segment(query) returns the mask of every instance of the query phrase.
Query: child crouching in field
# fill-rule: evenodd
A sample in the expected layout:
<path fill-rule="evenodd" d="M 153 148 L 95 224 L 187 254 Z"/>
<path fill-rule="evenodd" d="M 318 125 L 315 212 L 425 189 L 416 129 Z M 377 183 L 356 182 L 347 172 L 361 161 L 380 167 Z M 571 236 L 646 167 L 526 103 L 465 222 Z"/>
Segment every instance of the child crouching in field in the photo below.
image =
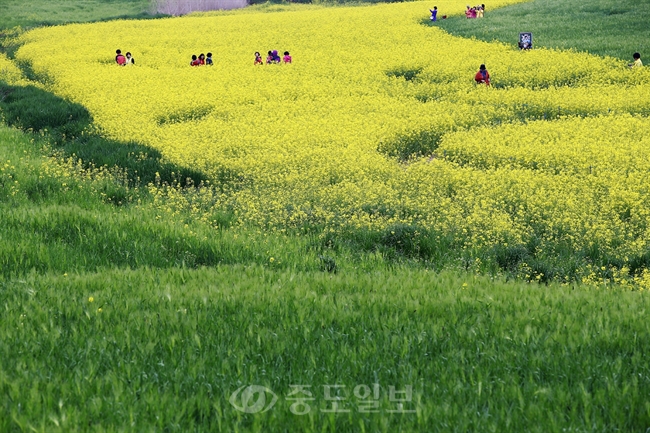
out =
<path fill-rule="evenodd" d="M 488 87 L 490 84 L 490 76 L 484 64 L 481 64 L 479 70 L 476 74 L 475 76 L 475 80 L 477 84 L 481 84 L 483 83 L 487 85 Z"/>
<path fill-rule="evenodd" d="M 286 64 L 291 64 L 292 62 L 292 58 L 288 51 L 285 51 L 284 53 L 283 62 Z"/>
<path fill-rule="evenodd" d="M 255 52 L 255 58 L 254 65 L 261 65 L 263 64 L 263 60 L 260 53 L 259 52 Z"/>
<path fill-rule="evenodd" d="M 637 52 L 633 54 L 633 59 L 634 59 L 633 63 L 628 64 L 629 67 L 632 68 L 639 68 L 643 66 L 640 55 L 641 54 Z"/>

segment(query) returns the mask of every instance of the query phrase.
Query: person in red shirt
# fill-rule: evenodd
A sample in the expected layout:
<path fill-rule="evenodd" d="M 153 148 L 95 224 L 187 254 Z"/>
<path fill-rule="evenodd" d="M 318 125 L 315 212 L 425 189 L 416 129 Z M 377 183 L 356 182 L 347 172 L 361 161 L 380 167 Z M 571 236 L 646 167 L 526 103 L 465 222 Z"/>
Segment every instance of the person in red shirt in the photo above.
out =
<path fill-rule="evenodd" d="M 490 76 L 484 64 L 481 64 L 479 70 L 476 74 L 475 76 L 475 80 L 477 84 L 481 84 L 483 83 L 487 85 L 488 87 L 490 84 Z"/>
<path fill-rule="evenodd" d="M 192 55 L 192 61 L 190 62 L 190 66 L 199 66 L 200 64 L 200 62 L 196 55 Z"/>
<path fill-rule="evenodd" d="M 116 55 L 115 59 L 117 64 L 121 66 L 124 66 L 126 63 L 126 58 L 122 54 L 120 49 L 119 49 L 117 50 L 116 51 Z"/>
<path fill-rule="evenodd" d="M 205 59 L 205 54 L 201 53 L 198 58 L 199 62 L 199 65 L 204 65 L 206 64 Z"/>

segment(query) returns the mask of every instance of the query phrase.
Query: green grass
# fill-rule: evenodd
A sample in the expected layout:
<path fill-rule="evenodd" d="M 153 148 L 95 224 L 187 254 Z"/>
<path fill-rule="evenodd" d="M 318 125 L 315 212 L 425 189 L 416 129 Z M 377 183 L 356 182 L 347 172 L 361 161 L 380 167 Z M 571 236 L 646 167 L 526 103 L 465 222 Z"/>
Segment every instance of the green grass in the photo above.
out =
<path fill-rule="evenodd" d="M 191 268 L 224 264 L 266 264 L 273 255 L 275 268 L 289 266 L 298 270 L 319 269 L 320 261 L 308 238 L 273 236 L 247 229 L 228 230 L 217 228 L 227 224 L 229 215 L 215 215 L 215 226 L 193 222 L 180 216 L 173 218 L 152 208 L 146 191 L 132 185 L 123 172 L 104 169 L 85 170 L 81 167 L 67 165 L 61 168 L 60 158 L 43 157 L 41 149 L 46 144 L 39 138 L 32 138 L 18 131 L 0 125 L 0 264 L 0 278 L 21 278 L 28 273 L 53 274 L 93 272 L 104 268 L 175 267 Z"/>
<path fill-rule="evenodd" d="M 532 0 L 534 1 L 493 10 L 489 10 L 489 3 L 484 19 L 469 20 L 463 17 L 453 17 L 434 24 L 457 36 L 474 37 L 487 41 L 498 40 L 517 47 L 519 32 L 533 32 L 534 47 L 574 49 L 604 56 L 609 56 L 631 61 L 633 52 L 640 52 L 643 60 L 650 57 L 650 0 Z"/>
<path fill-rule="evenodd" d="M 385 260 L 388 256 L 331 248 L 326 258 L 311 237 L 290 237 L 224 225 L 220 230 L 156 212 L 146 203 L 147 195 L 123 177 L 100 171 L 90 178 L 69 177 L 51 168 L 57 165 L 43 155 L 42 139 L 0 126 L 1 175 L 0 180 L 0 308 L 0 431 L 423 431 L 643 431 L 650 423 L 650 366 L 643 357 L 650 349 L 650 334 L 643 318 L 650 305 L 647 293 L 568 286 L 511 283 L 455 272 L 434 273 L 411 261 Z M 359 414 L 353 405 L 351 414 L 325 414 L 324 385 L 345 385 L 350 404 L 355 386 L 381 384 L 379 414 Z M 280 397 L 275 406 L 262 414 L 243 414 L 228 403 L 233 392 L 246 385 L 264 385 Z M 314 398 L 309 416 L 292 415 L 286 396 L 294 384 L 311 385 Z M 413 386 L 413 414 L 390 414 L 389 386 L 400 388 Z"/>
<path fill-rule="evenodd" d="M 126 143 L 108 139 L 94 131 L 91 114 L 82 106 L 66 100 L 34 86 L 11 86 L 0 81 L 0 108 L 3 121 L 8 125 L 45 136 L 53 147 L 60 151 L 64 157 L 76 156 L 88 165 L 118 167 L 125 171 L 131 185 L 138 184 L 145 185 L 156 180 L 169 183 L 186 183 L 189 178 L 193 184 L 199 185 L 205 177 L 195 170 L 179 167 L 163 161 L 160 151 L 134 142 Z"/>
<path fill-rule="evenodd" d="M 0 431 L 465 431 L 641 431 L 650 425 L 650 366 L 643 356 L 650 348 L 650 334 L 643 318 L 649 306 L 648 293 L 608 289 L 504 282 L 457 272 L 435 273 L 408 259 L 408 243 L 396 249 L 396 238 L 380 239 L 386 249 L 379 254 L 336 247 L 323 250 L 311 236 L 286 236 L 232 226 L 225 215 L 220 229 L 154 211 L 146 194 L 121 174 L 95 170 L 93 176 L 67 176 L 72 169 L 57 171 L 42 138 L 0 126 L 0 269 L 0 343 Z M 345 385 L 348 397 L 356 385 L 382 385 L 379 414 L 325 414 L 324 385 Z M 241 414 L 228 401 L 233 392 L 246 385 L 266 386 L 280 397 L 274 408 L 259 414 Z M 314 411 L 302 418 L 292 414 L 286 397 L 292 384 L 312 385 Z M 415 414 L 390 414 L 389 387 L 413 386 Z"/>
<path fill-rule="evenodd" d="M 644 431 L 650 424 L 650 367 L 645 357 L 650 349 L 650 334 L 645 320 L 650 299 L 646 293 L 509 283 L 415 270 L 351 271 L 338 275 L 235 265 L 215 269 L 109 270 L 95 274 L 46 276 L 32 275 L 0 285 L 3 319 L 0 323 L 0 431 L 303 431 L 308 432 L 381 431 L 427 432 L 506 431 L 558 432 L 565 431 Z M 244 385 L 264 385 L 280 397 L 275 406 L 265 413 L 243 414 L 228 403 L 231 394 Z M 360 414 L 355 407 L 354 386 L 381 384 L 380 413 Z M 286 398 L 293 384 L 310 385 L 314 399 L 310 415 L 292 415 Z M 324 385 L 346 385 L 350 414 L 325 414 Z M 408 384 L 413 387 L 413 402 L 404 407 L 417 413 L 390 414 L 389 385 L 402 389 Z"/>
<path fill-rule="evenodd" d="M 150 1 L 146 0 L 0 0 L 0 30 L 19 26 L 25 28 L 43 25 L 54 25 L 75 22 L 87 22 L 118 18 L 144 18 L 148 16 Z"/>

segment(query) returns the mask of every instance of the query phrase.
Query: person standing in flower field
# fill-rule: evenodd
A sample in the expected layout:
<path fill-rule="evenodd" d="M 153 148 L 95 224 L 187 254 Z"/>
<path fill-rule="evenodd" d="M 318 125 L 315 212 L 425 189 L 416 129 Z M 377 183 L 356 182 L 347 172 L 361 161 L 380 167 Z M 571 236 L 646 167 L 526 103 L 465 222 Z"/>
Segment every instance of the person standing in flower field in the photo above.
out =
<path fill-rule="evenodd" d="M 135 65 L 135 61 L 130 52 L 127 52 L 126 54 L 125 61 L 124 65 Z"/>
<path fill-rule="evenodd" d="M 291 64 L 292 62 L 292 58 L 288 51 L 285 51 L 284 54 L 283 58 L 283 62 L 286 64 Z"/>
<path fill-rule="evenodd" d="M 643 62 L 642 64 L 640 53 L 637 52 L 633 54 L 633 59 L 634 59 L 633 63 L 628 64 L 629 67 L 632 68 L 639 68 L 643 66 Z"/>
<path fill-rule="evenodd" d="M 212 52 L 208 52 L 205 60 L 205 64 L 211 66 L 213 66 Z"/>
<path fill-rule="evenodd" d="M 120 49 L 116 50 L 116 55 L 115 60 L 118 65 L 122 66 L 126 64 L 126 58 L 122 54 Z"/>
<path fill-rule="evenodd" d="M 476 83 L 479 84 L 483 83 L 487 85 L 488 87 L 490 84 L 490 76 L 484 64 L 481 64 L 478 72 L 476 73 L 475 78 Z"/>
<path fill-rule="evenodd" d="M 430 8 L 431 15 L 430 20 L 433 22 L 437 21 L 437 6 L 433 6 L 435 7 L 431 10 Z"/>

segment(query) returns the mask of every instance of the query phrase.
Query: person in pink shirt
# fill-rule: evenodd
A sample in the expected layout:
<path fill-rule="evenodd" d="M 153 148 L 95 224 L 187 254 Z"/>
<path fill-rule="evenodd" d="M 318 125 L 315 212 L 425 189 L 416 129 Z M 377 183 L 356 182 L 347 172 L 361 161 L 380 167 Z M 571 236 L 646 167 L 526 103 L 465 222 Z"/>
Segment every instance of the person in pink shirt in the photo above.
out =
<path fill-rule="evenodd" d="M 116 55 L 115 60 L 118 65 L 123 66 L 126 64 L 126 59 L 123 54 L 122 54 L 120 49 L 119 49 L 117 50 L 116 51 Z"/>
<path fill-rule="evenodd" d="M 471 7 L 468 5 L 466 8 L 465 14 L 467 19 L 468 19 L 472 18 Z"/>
<path fill-rule="evenodd" d="M 292 63 L 292 58 L 288 51 L 285 51 L 284 54 L 283 58 L 283 62 L 286 64 L 288 64 Z"/>

